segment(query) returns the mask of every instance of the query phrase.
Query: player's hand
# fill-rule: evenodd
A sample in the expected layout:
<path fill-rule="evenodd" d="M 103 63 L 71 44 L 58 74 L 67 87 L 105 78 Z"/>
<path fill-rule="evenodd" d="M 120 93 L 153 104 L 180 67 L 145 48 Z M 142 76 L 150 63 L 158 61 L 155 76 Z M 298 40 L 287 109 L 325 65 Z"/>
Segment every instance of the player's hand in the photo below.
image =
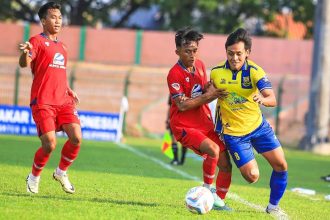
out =
<path fill-rule="evenodd" d="M 180 96 L 179 99 L 180 104 L 181 103 L 188 99 L 189 99 L 189 98 L 183 95 L 184 96 Z"/>
<path fill-rule="evenodd" d="M 264 101 L 262 100 L 264 99 L 260 94 L 256 94 L 253 96 L 253 100 L 258 103 L 258 104 L 263 105 Z"/>
<path fill-rule="evenodd" d="M 212 81 L 210 81 L 210 83 L 206 89 L 206 93 L 208 93 L 211 97 L 213 99 L 219 98 L 220 99 L 225 99 L 229 94 L 226 89 L 219 89 L 215 87 Z"/>
<path fill-rule="evenodd" d="M 78 104 L 80 103 L 80 100 L 77 94 L 77 93 L 70 89 L 68 89 L 68 95 L 72 97 L 77 105 Z"/>
<path fill-rule="evenodd" d="M 27 53 L 31 50 L 32 50 L 33 46 L 32 45 L 29 41 L 27 41 L 24 43 L 19 44 L 19 48 L 22 52 Z"/>

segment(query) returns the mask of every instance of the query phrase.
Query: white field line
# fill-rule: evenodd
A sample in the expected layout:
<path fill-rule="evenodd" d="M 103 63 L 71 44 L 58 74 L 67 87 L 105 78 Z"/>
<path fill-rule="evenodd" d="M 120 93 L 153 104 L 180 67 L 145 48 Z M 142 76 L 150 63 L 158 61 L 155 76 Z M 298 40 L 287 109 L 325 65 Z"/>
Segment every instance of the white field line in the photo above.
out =
<path fill-rule="evenodd" d="M 201 179 L 195 176 L 189 174 L 178 169 L 177 168 L 165 163 L 158 159 L 151 156 L 145 154 L 126 144 L 121 143 L 117 143 L 118 146 L 124 149 L 128 150 L 137 155 L 149 160 L 151 160 L 166 169 L 174 172 L 180 175 L 185 178 L 201 183 L 202 181 Z M 265 207 L 250 202 L 238 196 L 237 194 L 229 192 L 227 195 L 229 198 L 239 202 L 254 209 L 258 211 L 263 212 L 265 211 Z"/>

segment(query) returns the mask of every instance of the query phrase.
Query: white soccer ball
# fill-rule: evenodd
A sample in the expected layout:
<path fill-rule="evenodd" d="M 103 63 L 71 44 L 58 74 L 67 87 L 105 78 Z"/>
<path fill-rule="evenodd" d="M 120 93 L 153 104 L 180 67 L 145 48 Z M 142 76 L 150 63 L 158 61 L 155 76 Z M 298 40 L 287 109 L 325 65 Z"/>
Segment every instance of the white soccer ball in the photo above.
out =
<path fill-rule="evenodd" d="M 212 209 L 214 203 L 214 199 L 212 194 L 210 190 L 202 186 L 196 186 L 198 187 L 191 188 L 187 193 L 185 199 L 186 206 L 188 210 L 194 213 L 200 214 L 204 214 L 208 212 Z"/>

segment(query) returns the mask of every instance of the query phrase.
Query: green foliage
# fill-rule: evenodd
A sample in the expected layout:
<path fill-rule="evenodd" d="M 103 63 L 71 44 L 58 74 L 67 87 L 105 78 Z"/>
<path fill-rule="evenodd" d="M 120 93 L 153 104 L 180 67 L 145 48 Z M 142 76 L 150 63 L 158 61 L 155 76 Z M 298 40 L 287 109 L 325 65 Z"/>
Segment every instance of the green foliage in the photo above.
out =
<path fill-rule="evenodd" d="M 166 169 L 153 161 L 158 160 L 168 165 L 168 160 L 160 151 L 161 141 L 141 138 L 128 138 L 127 142 L 138 154 L 108 142 L 84 141 L 79 156 L 69 171 L 70 179 L 76 187 L 76 193 L 72 195 L 63 192 L 60 185 L 52 179 L 51 175 L 59 160 L 61 148 L 65 140 L 59 139 L 57 148 L 50 159 L 42 174 L 40 185 L 39 194 L 31 195 L 25 192 L 25 179 L 31 168 L 32 159 L 40 141 L 35 137 L 0 136 L 0 207 L 1 219 L 144 219 L 269 219 L 275 219 L 265 213 L 248 206 L 229 195 L 225 202 L 235 210 L 231 213 L 212 211 L 205 215 L 195 215 L 187 211 L 184 205 L 184 197 L 189 188 L 201 184 L 185 178 L 172 170 Z M 329 185 L 318 178 L 322 175 L 328 174 L 330 165 L 330 158 L 313 155 L 306 152 L 286 151 L 286 155 L 289 165 L 289 182 L 288 189 L 295 187 L 313 188 L 317 191 L 317 195 L 311 197 L 301 196 L 288 190 L 281 202 L 281 206 L 289 215 L 291 219 L 325 219 L 330 215 L 329 202 L 323 199 L 324 195 L 329 193 Z M 269 192 L 268 185 L 271 169 L 264 159 L 257 156 L 261 176 L 258 183 L 251 185 L 245 182 L 236 168 L 233 168 L 233 179 L 230 192 L 252 203 L 265 207 L 268 201 Z M 188 152 L 188 157 L 184 166 L 172 167 L 193 176 L 201 178 L 201 162 L 192 158 L 192 154 Z"/>
<path fill-rule="evenodd" d="M 292 12 L 296 21 L 300 21 L 307 25 L 308 31 L 307 37 L 312 37 L 313 20 L 315 4 L 313 0 L 264 0 L 194 0 L 182 0 L 178 1 L 156 0 L 113 0 L 109 1 L 99 0 L 62 0 L 63 12 L 70 25 L 89 25 L 94 26 L 101 22 L 105 26 L 109 26 L 117 28 L 124 26 L 132 14 L 139 9 L 147 9 L 154 5 L 158 5 L 160 10 L 159 19 L 163 24 L 159 29 L 168 30 L 176 30 L 185 26 L 191 26 L 196 28 L 203 32 L 228 34 L 238 27 L 244 26 L 248 26 L 254 34 L 264 34 L 262 24 L 266 22 L 271 21 L 276 13 L 280 13 L 285 8 Z M 38 9 L 44 2 L 44 0 L 24 1 L 26 0 L 2 0 L 0 4 L 0 20 L 4 20 L 8 19 L 15 20 L 23 20 L 33 22 L 39 22 L 36 14 Z M 121 19 L 114 21 L 108 16 L 114 11 L 120 12 L 122 15 Z"/>

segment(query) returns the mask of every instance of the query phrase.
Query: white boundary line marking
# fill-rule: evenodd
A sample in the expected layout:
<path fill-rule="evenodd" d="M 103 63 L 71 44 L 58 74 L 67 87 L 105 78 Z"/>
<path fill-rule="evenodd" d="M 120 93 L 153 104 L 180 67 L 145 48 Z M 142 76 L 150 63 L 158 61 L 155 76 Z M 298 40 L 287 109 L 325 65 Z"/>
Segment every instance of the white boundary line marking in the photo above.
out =
<path fill-rule="evenodd" d="M 120 143 L 116 143 L 118 146 L 122 148 L 130 151 L 137 155 L 152 161 L 158 164 L 164 168 L 168 170 L 172 171 L 188 179 L 193 180 L 198 182 L 202 182 L 201 179 L 195 176 L 189 174 L 185 172 L 174 168 L 170 165 L 165 163 L 158 159 L 151 156 L 145 154 L 138 150 L 137 150 L 130 146 L 126 144 Z M 229 192 L 227 196 L 231 199 L 232 199 L 252 208 L 256 210 L 261 212 L 265 212 L 265 208 L 263 206 L 252 203 L 238 196 L 237 194 Z"/>

